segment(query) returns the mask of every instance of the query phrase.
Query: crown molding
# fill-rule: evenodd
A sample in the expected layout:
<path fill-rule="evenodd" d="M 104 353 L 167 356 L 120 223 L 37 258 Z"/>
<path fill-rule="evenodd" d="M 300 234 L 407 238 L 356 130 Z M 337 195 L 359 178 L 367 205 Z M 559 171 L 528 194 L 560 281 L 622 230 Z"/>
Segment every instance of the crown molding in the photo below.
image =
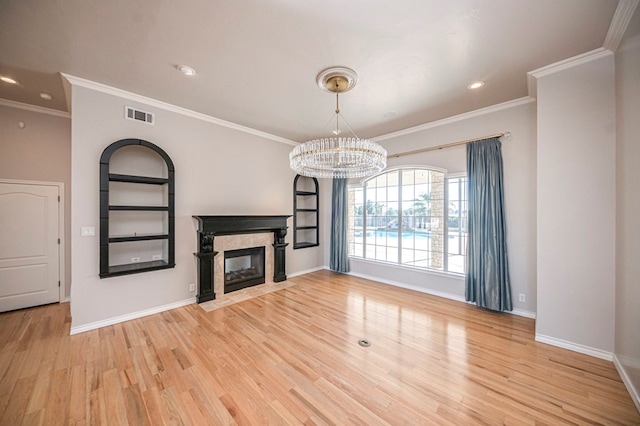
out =
<path fill-rule="evenodd" d="M 533 98 L 537 98 L 537 80 L 529 71 L 527 74 L 527 81 L 528 95 Z"/>
<path fill-rule="evenodd" d="M 609 50 L 615 52 L 618 48 L 631 19 L 640 1 L 640 0 L 619 0 L 619 1 L 603 45 L 604 48 Z"/>
<path fill-rule="evenodd" d="M 532 77 L 537 79 L 538 78 L 547 76 L 559 72 L 602 58 L 613 55 L 613 52 L 604 48 L 599 48 L 594 50 L 542 67 L 527 73 L 528 78 Z"/>
<path fill-rule="evenodd" d="M 246 133 L 263 138 L 282 143 L 294 146 L 298 145 L 298 142 L 267 133 L 231 122 L 181 107 L 155 99 L 140 95 L 120 89 L 67 74 L 60 73 L 72 86 L 82 87 L 144 104 L 217 125 Z"/>
<path fill-rule="evenodd" d="M 68 112 L 37 106 L 9 100 L 5 99 L 0 99 L 0 106 L 4 106 L 12 108 L 20 109 L 43 114 L 66 118 L 71 118 L 71 116 Z"/>
<path fill-rule="evenodd" d="M 468 119 L 481 116 L 503 110 L 535 102 L 534 98 L 528 96 L 524 97 L 483 108 L 442 119 L 416 126 L 375 137 L 371 139 L 377 142 L 393 138 L 395 138 L 438 127 L 449 124 Z"/>

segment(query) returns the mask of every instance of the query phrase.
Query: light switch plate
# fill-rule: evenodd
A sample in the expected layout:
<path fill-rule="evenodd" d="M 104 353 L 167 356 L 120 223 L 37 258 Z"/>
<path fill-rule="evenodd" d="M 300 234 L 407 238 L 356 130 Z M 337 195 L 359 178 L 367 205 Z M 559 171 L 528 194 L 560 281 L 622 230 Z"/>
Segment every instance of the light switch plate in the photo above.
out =
<path fill-rule="evenodd" d="M 81 230 L 81 236 L 86 237 L 91 237 L 95 236 L 95 227 L 82 227 Z"/>

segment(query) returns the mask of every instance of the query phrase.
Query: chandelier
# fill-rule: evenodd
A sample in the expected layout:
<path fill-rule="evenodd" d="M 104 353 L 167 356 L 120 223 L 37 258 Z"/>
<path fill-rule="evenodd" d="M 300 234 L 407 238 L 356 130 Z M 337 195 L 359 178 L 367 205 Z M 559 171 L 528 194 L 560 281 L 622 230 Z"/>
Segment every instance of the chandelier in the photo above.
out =
<path fill-rule="evenodd" d="M 297 174 L 310 177 L 323 178 L 360 178 L 376 174 L 386 167 L 387 152 L 383 147 L 370 139 L 359 139 L 339 110 L 339 94 L 347 91 L 355 86 L 357 75 L 352 69 L 340 67 L 334 67 L 322 71 L 317 77 L 317 83 L 322 89 L 336 94 L 335 125 L 334 136 L 307 141 L 295 147 L 290 154 L 290 166 Z M 341 132 L 340 127 L 340 119 L 353 135 L 353 137 L 346 137 L 338 136 Z"/>

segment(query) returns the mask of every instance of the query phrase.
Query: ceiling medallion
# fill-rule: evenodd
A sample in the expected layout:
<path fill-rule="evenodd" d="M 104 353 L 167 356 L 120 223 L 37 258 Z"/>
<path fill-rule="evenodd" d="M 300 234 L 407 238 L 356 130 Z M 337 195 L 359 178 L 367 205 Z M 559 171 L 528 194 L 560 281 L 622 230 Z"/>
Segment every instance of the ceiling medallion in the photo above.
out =
<path fill-rule="evenodd" d="M 334 136 L 307 141 L 295 147 L 290 154 L 290 168 L 300 175 L 319 178 L 362 178 L 378 173 L 386 167 L 387 152 L 383 147 L 370 139 L 359 139 L 339 110 L 339 94 L 348 91 L 354 87 L 357 81 L 357 73 L 351 69 L 343 67 L 333 67 L 324 70 L 318 74 L 316 81 L 323 90 L 336 94 L 335 125 Z M 353 135 L 353 137 L 342 137 L 338 136 L 342 131 L 340 127 L 340 119 Z"/>

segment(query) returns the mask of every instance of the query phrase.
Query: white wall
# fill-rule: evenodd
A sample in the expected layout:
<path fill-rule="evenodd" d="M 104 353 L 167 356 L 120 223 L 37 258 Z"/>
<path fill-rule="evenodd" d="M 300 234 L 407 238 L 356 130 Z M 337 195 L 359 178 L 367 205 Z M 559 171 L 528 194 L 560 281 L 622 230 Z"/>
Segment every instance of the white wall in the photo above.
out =
<path fill-rule="evenodd" d="M 624 39 L 616 55 L 616 100 L 617 122 L 616 183 L 617 187 L 616 244 L 616 312 L 615 337 L 615 355 L 623 370 L 623 377 L 626 376 L 626 383 L 635 399 L 636 404 L 640 410 L 640 212 L 640 128 L 640 34 L 640 8 L 637 8 L 629 29 L 636 34 L 634 38 Z"/>
<path fill-rule="evenodd" d="M 41 109 L 35 108 L 31 110 L 0 105 L 0 178 L 20 180 L 59 182 L 64 183 L 64 216 L 64 222 L 65 232 L 63 237 L 65 249 L 64 258 L 65 272 L 65 297 L 69 297 L 71 282 L 71 246 L 70 242 L 71 204 L 71 123 L 69 118 Z M 24 128 L 18 127 L 18 122 L 24 122 Z"/>
<path fill-rule="evenodd" d="M 538 121 L 537 162 L 537 251 L 538 303 L 537 307 L 536 338 L 540 340 L 606 357 L 614 348 L 615 244 L 615 129 L 614 60 L 612 53 L 602 50 L 572 65 L 537 74 L 537 117 Z"/>
<path fill-rule="evenodd" d="M 194 294 L 188 291 L 188 284 L 196 282 L 196 265 L 193 253 L 197 250 L 195 224 L 192 215 L 213 214 L 261 215 L 276 214 L 292 214 L 294 172 L 289 169 L 288 156 L 291 146 L 159 108 L 81 86 L 72 86 L 72 140 L 71 163 L 73 192 L 72 197 L 72 287 L 71 298 L 72 330 L 83 330 L 143 312 L 190 301 Z M 99 237 L 80 237 L 81 226 L 93 226 L 99 231 L 99 157 L 106 146 L 122 138 L 138 138 L 150 141 L 164 149 L 174 162 L 176 181 L 176 268 L 104 279 L 99 279 Z M 287 274 L 322 266 L 322 252 L 318 249 L 292 250 L 291 244 L 287 251 Z M 155 113 L 155 126 L 124 119 L 124 105 Z M 293 241 L 290 231 L 286 241 Z"/>
<path fill-rule="evenodd" d="M 534 316 L 536 309 L 536 227 L 535 219 L 536 205 L 536 146 L 536 108 L 532 99 L 524 99 L 433 123 L 415 132 L 378 138 L 389 154 L 414 150 L 508 131 L 512 134 L 510 139 L 503 139 L 502 147 L 504 166 L 506 217 L 507 223 L 507 240 L 514 311 L 523 315 Z M 351 258 L 351 273 L 389 283 L 459 300 L 464 300 L 464 278 L 444 274 L 375 263 Z M 433 166 L 446 169 L 449 173 L 466 172 L 466 146 L 460 146 L 402 157 L 389 159 L 388 166 L 413 165 Z M 518 302 L 519 293 L 525 294 L 526 302 Z"/>

